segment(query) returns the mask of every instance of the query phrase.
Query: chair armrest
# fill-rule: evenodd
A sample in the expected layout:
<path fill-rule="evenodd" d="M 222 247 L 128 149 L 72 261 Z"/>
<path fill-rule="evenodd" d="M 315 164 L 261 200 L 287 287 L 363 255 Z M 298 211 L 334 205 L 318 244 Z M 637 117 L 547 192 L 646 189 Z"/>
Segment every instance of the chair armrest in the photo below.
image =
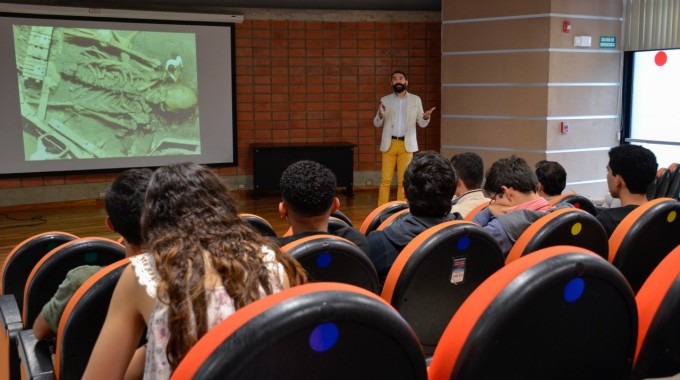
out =
<path fill-rule="evenodd" d="M 31 380 L 44 380 L 55 379 L 54 369 L 48 342 L 38 340 L 35 336 L 32 329 L 27 329 L 19 332 L 17 336 L 17 345 L 18 353 L 21 363 L 22 379 Z"/>
<path fill-rule="evenodd" d="M 20 379 L 19 365 L 19 359 L 16 348 L 16 336 L 23 328 L 20 312 L 14 294 L 10 294 L 0 296 L 0 326 L 2 329 L 0 336 L 0 379 Z"/>
<path fill-rule="evenodd" d="M 0 296 L 0 322 L 5 330 L 9 330 L 12 325 L 16 324 L 22 324 L 21 317 L 21 313 L 19 309 L 14 294 L 9 294 Z"/>

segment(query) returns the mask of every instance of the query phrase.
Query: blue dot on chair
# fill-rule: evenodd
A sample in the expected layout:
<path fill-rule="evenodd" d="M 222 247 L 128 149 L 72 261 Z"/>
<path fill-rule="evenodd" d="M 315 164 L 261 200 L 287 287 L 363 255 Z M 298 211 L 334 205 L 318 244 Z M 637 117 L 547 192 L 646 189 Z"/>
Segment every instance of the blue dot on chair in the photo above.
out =
<path fill-rule="evenodd" d="M 458 250 L 463 251 L 470 247 L 471 241 L 471 240 L 469 236 L 463 236 L 458 240 L 457 245 Z"/>
<path fill-rule="evenodd" d="M 329 266 L 331 264 L 332 260 L 332 255 L 328 252 L 323 252 L 317 256 L 317 261 L 316 259 L 317 266 L 321 268 L 325 268 Z"/>
<path fill-rule="evenodd" d="M 312 332 L 309 339 L 310 348 L 317 352 L 324 352 L 329 350 L 337 343 L 339 335 L 339 330 L 336 324 L 332 322 L 326 322 L 317 326 Z"/>
<path fill-rule="evenodd" d="M 576 301 L 584 294 L 585 283 L 583 279 L 578 277 L 574 278 L 568 282 L 564 289 L 564 297 L 567 303 L 571 303 Z"/>

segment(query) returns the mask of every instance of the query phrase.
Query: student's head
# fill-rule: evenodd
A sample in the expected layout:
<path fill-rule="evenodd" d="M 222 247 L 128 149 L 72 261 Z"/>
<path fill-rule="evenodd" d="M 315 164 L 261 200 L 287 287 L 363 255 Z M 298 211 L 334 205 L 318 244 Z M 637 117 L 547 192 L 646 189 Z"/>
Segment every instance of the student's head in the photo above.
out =
<path fill-rule="evenodd" d="M 283 266 L 291 286 L 304 282 L 304 272 L 294 260 L 285 254 L 271 241 L 261 235 L 239 218 L 237 203 L 219 177 L 207 168 L 193 163 L 183 163 L 165 166 L 156 170 L 150 180 L 142 220 L 142 227 L 149 251 L 152 255 L 159 275 L 157 294 L 160 301 L 168 305 L 168 327 L 171 332 L 166 349 L 171 367 L 175 368 L 191 347 L 208 329 L 205 289 L 207 271 L 211 271 L 211 279 L 224 286 L 226 291 L 233 300 L 236 310 L 267 294 L 271 294 L 270 273 L 264 260 L 264 248 L 274 251 L 277 259 Z"/>
<path fill-rule="evenodd" d="M 127 244 L 131 244 L 138 247 L 142 246 L 143 240 L 141 230 L 141 217 L 143 209 L 145 196 L 152 170 L 144 168 L 126 170 L 116 178 L 106 192 L 104 198 L 105 208 L 108 215 L 107 223 L 113 230 L 121 235 Z"/>
<path fill-rule="evenodd" d="M 460 181 L 462 181 L 465 186 L 468 190 L 480 189 L 484 178 L 484 173 L 483 160 L 478 154 L 471 152 L 467 152 L 463 153 L 457 154 L 451 158 L 451 162 Z"/>
<path fill-rule="evenodd" d="M 223 223 L 233 222 L 238 219 L 237 203 L 221 180 L 209 169 L 193 163 L 183 163 L 170 165 L 157 169 L 152 176 L 147 192 L 145 208 L 142 221 L 145 229 L 163 234 L 164 230 L 172 229 L 186 225 L 193 228 L 199 224 L 209 224 L 216 219 Z M 204 231 L 194 231 L 200 233 Z"/>
<path fill-rule="evenodd" d="M 648 149 L 638 145 L 632 145 L 626 144 L 611 148 L 609 152 L 609 162 L 607 167 L 608 171 L 607 179 L 609 190 L 613 197 L 619 197 L 619 188 L 616 184 L 616 179 L 619 175 L 629 192 L 633 194 L 645 194 L 648 187 L 655 179 L 658 166 L 654 153 Z"/>
<path fill-rule="evenodd" d="M 332 171 L 323 165 L 313 161 L 307 160 L 302 160 L 291 164 L 282 174 L 280 180 L 280 190 L 282 194 L 282 198 L 288 210 L 293 212 L 301 216 L 317 216 L 326 214 L 330 214 L 335 198 L 337 183 L 336 178 Z"/>
<path fill-rule="evenodd" d="M 455 192 L 457 180 L 456 174 L 450 161 L 440 154 L 433 151 L 424 151 L 414 155 L 404 174 L 404 190 L 409 206 L 409 212 L 415 216 L 422 217 L 445 217 L 451 210 L 451 199 Z"/>
<path fill-rule="evenodd" d="M 560 195 L 566 186 L 566 172 L 562 165 L 554 161 L 540 160 L 535 167 L 535 171 L 539 184 L 539 193 L 541 189 L 546 196 L 555 196 Z"/>
<path fill-rule="evenodd" d="M 537 185 L 537 179 L 535 174 L 530 165 L 523 158 L 513 155 L 510 157 L 500 159 L 493 163 L 487 172 L 484 187 L 485 192 L 493 197 L 504 192 L 503 187 L 511 188 L 522 193 L 536 193 Z"/>

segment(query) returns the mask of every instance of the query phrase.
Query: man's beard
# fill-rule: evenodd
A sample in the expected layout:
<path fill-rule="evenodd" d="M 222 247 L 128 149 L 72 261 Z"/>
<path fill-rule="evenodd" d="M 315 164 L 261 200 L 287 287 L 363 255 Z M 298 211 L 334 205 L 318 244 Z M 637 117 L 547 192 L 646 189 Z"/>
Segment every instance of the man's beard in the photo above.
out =
<path fill-rule="evenodd" d="M 392 86 L 395 93 L 401 93 L 406 90 L 406 86 L 403 84 L 402 84 L 399 83 Z"/>

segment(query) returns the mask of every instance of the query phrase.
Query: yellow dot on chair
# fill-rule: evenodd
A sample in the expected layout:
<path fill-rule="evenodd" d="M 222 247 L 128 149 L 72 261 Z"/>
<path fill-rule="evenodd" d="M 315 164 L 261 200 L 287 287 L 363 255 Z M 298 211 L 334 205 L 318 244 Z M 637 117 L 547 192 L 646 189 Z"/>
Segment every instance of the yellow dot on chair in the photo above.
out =
<path fill-rule="evenodd" d="M 677 211 L 674 210 L 670 212 L 667 217 L 667 221 L 670 223 L 674 222 L 677 216 Z"/>
<path fill-rule="evenodd" d="M 582 225 L 579 221 L 572 226 L 571 231 L 572 235 L 574 236 L 579 235 L 582 229 Z"/>

